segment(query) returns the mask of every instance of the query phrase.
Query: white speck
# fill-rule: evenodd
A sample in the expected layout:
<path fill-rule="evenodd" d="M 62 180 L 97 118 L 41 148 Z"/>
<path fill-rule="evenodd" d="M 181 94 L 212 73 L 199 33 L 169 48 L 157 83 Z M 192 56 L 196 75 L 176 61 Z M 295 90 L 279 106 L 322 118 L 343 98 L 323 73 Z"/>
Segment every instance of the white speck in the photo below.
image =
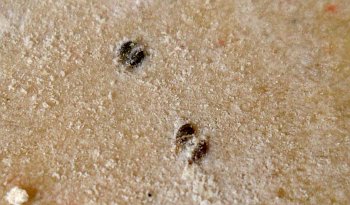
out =
<path fill-rule="evenodd" d="M 61 177 L 60 176 L 57 172 L 53 172 L 52 174 L 52 178 L 53 177 L 57 179 L 60 180 Z"/>
<path fill-rule="evenodd" d="M 105 19 L 99 15 L 94 14 L 93 16 L 98 23 L 100 24 L 105 23 L 106 19 Z"/>
<path fill-rule="evenodd" d="M 2 15 L 0 13 L 0 38 L 1 38 L 3 33 L 7 32 L 10 28 L 10 24 L 8 20 Z"/>
<path fill-rule="evenodd" d="M 45 109 L 49 108 L 49 105 L 45 102 L 43 102 L 42 105 Z"/>
<path fill-rule="evenodd" d="M 2 161 L 3 164 L 9 167 L 11 166 L 12 162 L 12 160 L 8 158 L 4 158 Z"/>
<path fill-rule="evenodd" d="M 92 158 L 96 161 L 100 155 L 100 154 L 99 150 L 95 149 L 96 150 L 93 150 L 92 154 Z"/>
<path fill-rule="evenodd" d="M 106 162 L 105 166 L 108 168 L 113 168 L 111 169 L 115 168 L 116 164 L 117 165 L 115 161 L 116 160 L 110 159 Z"/>
<path fill-rule="evenodd" d="M 83 127 L 83 125 L 79 119 L 76 123 L 75 127 L 78 131 L 79 130 Z"/>
<path fill-rule="evenodd" d="M 111 100 L 112 100 L 112 92 L 110 91 L 108 95 L 108 99 Z"/>
<path fill-rule="evenodd" d="M 30 58 L 27 58 L 27 64 L 31 65 L 33 62 L 34 61 Z"/>
<path fill-rule="evenodd" d="M 16 83 L 16 80 L 14 79 L 12 79 L 10 85 L 8 87 L 9 91 L 15 90 L 14 89 L 14 87 Z"/>
<path fill-rule="evenodd" d="M 65 77 L 65 72 L 64 71 L 60 71 L 60 73 L 61 77 Z"/>
<path fill-rule="evenodd" d="M 35 102 L 37 99 L 37 97 L 38 96 L 34 95 L 31 97 L 31 101 Z"/>
<path fill-rule="evenodd" d="M 244 71 L 245 69 L 244 65 L 241 65 L 240 68 L 241 71 Z"/>
<path fill-rule="evenodd" d="M 30 36 L 27 36 L 23 38 L 23 43 L 26 48 L 31 49 L 33 44 L 33 43 L 30 38 Z"/>
<path fill-rule="evenodd" d="M 23 87 L 22 89 L 21 87 L 20 92 L 26 95 L 27 93 L 27 92 Z"/>
<path fill-rule="evenodd" d="M 59 103 L 59 101 L 52 97 L 51 96 L 50 101 L 54 102 L 57 106 Z"/>
<path fill-rule="evenodd" d="M 28 201 L 29 196 L 25 190 L 18 187 L 14 187 L 7 193 L 6 198 L 6 200 L 12 205 L 20 205 Z"/>

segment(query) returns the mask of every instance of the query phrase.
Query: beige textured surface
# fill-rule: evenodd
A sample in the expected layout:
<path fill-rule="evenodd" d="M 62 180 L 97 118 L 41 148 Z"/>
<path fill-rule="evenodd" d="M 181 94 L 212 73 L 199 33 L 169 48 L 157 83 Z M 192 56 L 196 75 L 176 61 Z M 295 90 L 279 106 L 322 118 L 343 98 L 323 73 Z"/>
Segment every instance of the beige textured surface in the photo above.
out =
<path fill-rule="evenodd" d="M 329 1 L 319 0 L 144 0 L 105 0 L 101 1 L 65 0 L 40 1 L 0 0 L 0 204 L 6 204 L 5 195 L 14 185 L 24 188 L 29 194 L 29 204 L 289 204 L 350 204 L 350 5 L 350 0 Z M 201 165 L 188 166 L 174 155 L 174 130 L 184 118 L 196 123 L 201 133 L 210 136 L 210 150 Z M 115 46 L 124 39 L 140 39 L 146 45 L 150 55 L 136 72 L 128 72 L 116 61 Z"/>

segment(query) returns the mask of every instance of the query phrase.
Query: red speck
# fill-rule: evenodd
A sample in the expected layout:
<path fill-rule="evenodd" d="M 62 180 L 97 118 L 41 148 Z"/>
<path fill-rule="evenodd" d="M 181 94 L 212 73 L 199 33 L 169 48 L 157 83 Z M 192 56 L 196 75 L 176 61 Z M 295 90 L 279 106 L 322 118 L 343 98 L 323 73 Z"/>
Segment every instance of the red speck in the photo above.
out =
<path fill-rule="evenodd" d="M 225 40 L 221 39 L 219 39 L 218 42 L 219 46 L 225 46 Z"/>
<path fill-rule="evenodd" d="M 334 13 L 337 11 L 337 6 L 334 4 L 327 4 L 325 7 L 325 11 L 327 12 Z"/>

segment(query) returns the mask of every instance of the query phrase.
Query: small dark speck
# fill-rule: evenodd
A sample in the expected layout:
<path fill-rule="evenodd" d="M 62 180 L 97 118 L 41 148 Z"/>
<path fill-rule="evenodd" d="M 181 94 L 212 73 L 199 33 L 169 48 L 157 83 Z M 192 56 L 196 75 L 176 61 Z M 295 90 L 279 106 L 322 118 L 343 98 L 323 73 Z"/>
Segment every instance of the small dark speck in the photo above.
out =
<path fill-rule="evenodd" d="M 152 194 L 150 193 L 146 194 L 149 196 L 147 197 L 152 197 Z"/>

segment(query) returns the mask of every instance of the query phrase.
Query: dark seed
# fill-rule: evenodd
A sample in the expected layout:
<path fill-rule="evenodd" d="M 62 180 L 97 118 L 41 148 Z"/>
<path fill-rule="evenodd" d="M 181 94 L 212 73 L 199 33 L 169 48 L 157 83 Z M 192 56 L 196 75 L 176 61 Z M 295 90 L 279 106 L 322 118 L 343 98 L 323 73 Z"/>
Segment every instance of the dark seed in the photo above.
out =
<path fill-rule="evenodd" d="M 176 134 L 176 148 L 175 150 L 176 154 L 183 149 L 187 142 L 191 140 L 193 137 L 194 132 L 195 134 L 195 129 L 193 125 L 189 123 L 185 123 L 187 124 L 182 125 L 178 130 Z"/>
<path fill-rule="evenodd" d="M 129 57 L 128 62 L 128 64 L 132 66 L 136 66 L 140 64 L 143 60 L 145 57 L 144 51 L 138 49 L 136 50 L 137 49 L 133 50 L 132 51 L 129 56 L 128 59 Z"/>
<path fill-rule="evenodd" d="M 191 135 L 195 133 L 195 129 L 193 125 L 189 123 L 187 123 L 183 125 L 178 129 L 176 136 L 176 139 L 180 138 L 185 135 Z"/>
<path fill-rule="evenodd" d="M 120 46 L 119 51 L 119 60 L 123 63 L 132 67 L 135 67 L 141 64 L 144 59 L 146 55 L 146 54 L 143 49 L 138 43 L 131 41 L 127 41 Z"/>
<path fill-rule="evenodd" d="M 192 153 L 192 155 L 188 162 L 190 163 L 188 164 L 196 163 L 200 161 L 203 156 L 205 156 L 208 151 L 209 146 L 207 141 L 205 140 L 201 140 L 194 149 Z"/>
<path fill-rule="evenodd" d="M 150 193 L 148 193 L 148 197 L 152 197 L 152 194 Z"/>
<path fill-rule="evenodd" d="M 125 62 L 128 58 L 129 55 L 131 51 L 136 45 L 137 44 L 131 41 L 126 41 L 128 42 L 123 43 L 120 48 L 119 51 L 121 60 Z"/>

